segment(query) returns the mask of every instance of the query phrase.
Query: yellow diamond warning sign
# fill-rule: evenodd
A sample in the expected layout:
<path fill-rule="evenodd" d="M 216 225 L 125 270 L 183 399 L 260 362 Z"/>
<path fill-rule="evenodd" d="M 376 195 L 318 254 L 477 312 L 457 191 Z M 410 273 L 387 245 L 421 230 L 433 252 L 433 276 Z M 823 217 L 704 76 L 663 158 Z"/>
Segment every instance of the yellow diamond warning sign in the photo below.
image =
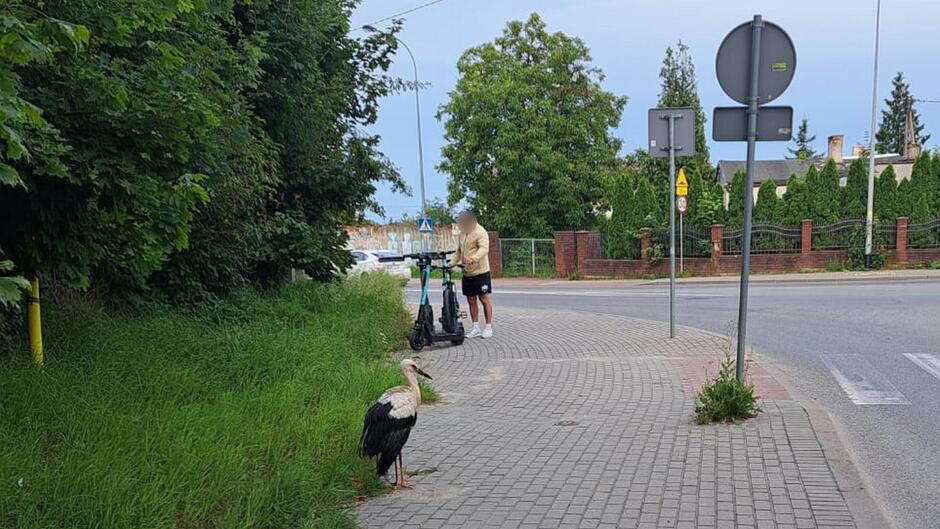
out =
<path fill-rule="evenodd" d="M 684 197 L 688 195 L 688 190 L 689 186 L 687 178 L 685 174 L 684 168 L 680 168 L 676 181 L 676 195 L 680 197 Z"/>

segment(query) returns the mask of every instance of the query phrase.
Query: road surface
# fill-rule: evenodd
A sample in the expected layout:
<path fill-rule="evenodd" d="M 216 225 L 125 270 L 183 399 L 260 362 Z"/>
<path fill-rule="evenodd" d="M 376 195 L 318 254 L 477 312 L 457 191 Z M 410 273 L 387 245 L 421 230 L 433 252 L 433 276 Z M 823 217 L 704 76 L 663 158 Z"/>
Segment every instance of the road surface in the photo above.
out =
<path fill-rule="evenodd" d="M 815 280 L 808 276 L 806 281 L 751 281 L 747 344 L 781 371 L 791 390 L 826 407 L 841 428 L 844 439 L 875 493 L 901 529 L 935 529 L 940 526 L 940 347 L 940 279 L 878 280 Z M 669 321 L 669 282 L 583 281 L 504 281 L 494 284 L 497 334 L 499 306 L 555 308 Z M 725 335 L 733 331 L 737 315 L 738 287 L 735 281 L 711 282 L 680 282 L 678 290 L 678 323 Z M 414 283 L 408 286 L 408 297 L 414 302 L 418 287 Z"/>

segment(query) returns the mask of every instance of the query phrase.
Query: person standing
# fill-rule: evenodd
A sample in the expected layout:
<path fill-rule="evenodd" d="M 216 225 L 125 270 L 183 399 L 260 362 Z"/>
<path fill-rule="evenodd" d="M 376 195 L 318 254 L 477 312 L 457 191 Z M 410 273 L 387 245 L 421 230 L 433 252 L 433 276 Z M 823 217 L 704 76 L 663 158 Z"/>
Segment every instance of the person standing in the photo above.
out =
<path fill-rule="evenodd" d="M 492 324 L 493 312 L 490 296 L 492 289 L 489 262 L 489 239 L 487 231 L 478 223 L 474 214 L 469 210 L 464 210 L 458 215 L 457 222 L 460 231 L 456 252 L 451 256 L 450 265 L 456 265 L 462 261 L 465 267 L 461 284 L 463 293 L 467 298 L 473 327 L 466 337 L 477 337 L 490 338 L 493 334 Z M 479 311 L 478 300 L 483 308 L 485 327 L 481 330 L 479 320 Z"/>

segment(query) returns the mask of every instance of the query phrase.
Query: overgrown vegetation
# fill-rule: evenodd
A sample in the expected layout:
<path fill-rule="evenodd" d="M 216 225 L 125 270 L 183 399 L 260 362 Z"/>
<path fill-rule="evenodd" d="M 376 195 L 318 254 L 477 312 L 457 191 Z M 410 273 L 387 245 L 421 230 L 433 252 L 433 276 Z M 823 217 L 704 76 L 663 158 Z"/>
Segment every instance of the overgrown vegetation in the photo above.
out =
<path fill-rule="evenodd" d="M 96 0 L 4 1 L 0 31 L 0 178 L 0 259 L 13 261 L 18 277 L 40 276 L 67 287 L 106 289 L 115 297 L 162 298 L 205 302 L 247 284 L 274 285 L 285 279 L 291 267 L 303 268 L 310 277 L 326 278 L 350 263 L 341 226 L 367 209 L 379 210 L 372 197 L 377 181 L 404 189 L 393 167 L 377 149 L 378 139 L 363 130 L 376 119 L 378 100 L 400 84 L 385 74 L 397 45 L 394 36 L 400 26 L 361 38 L 350 34 L 349 16 L 359 0 L 224 0 L 220 2 Z M 12 299 L 4 287 L 0 300 Z"/>
<path fill-rule="evenodd" d="M 23 529 L 61 527 L 354 527 L 340 510 L 361 495 L 383 490 L 372 463 L 360 459 L 356 451 L 363 410 L 387 387 L 402 383 L 396 366 L 383 361 L 386 351 L 402 345 L 410 325 L 397 279 L 379 274 L 343 282 L 293 284 L 266 294 L 244 293 L 209 308 L 140 314 L 106 312 L 90 304 L 46 304 L 46 367 L 37 371 L 18 350 L 0 359 L 0 526 Z"/>
<path fill-rule="evenodd" d="M 760 413 L 759 398 L 755 395 L 753 385 L 745 381 L 735 379 L 736 360 L 728 351 L 720 365 L 719 372 L 715 378 L 705 383 L 696 397 L 695 412 L 696 422 L 702 425 L 717 422 L 730 422 L 754 417 Z"/>

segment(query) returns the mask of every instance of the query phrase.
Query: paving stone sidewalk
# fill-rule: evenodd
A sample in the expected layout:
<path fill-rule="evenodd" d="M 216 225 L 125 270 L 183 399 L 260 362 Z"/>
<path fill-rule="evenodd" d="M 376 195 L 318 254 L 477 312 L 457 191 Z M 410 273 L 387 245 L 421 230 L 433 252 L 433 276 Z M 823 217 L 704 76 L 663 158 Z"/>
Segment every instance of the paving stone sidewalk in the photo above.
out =
<path fill-rule="evenodd" d="M 703 367 L 721 357 L 728 345 L 722 338 L 684 328 L 673 341 L 665 324 L 622 317 L 570 312 L 500 310 L 494 339 L 471 339 L 460 347 L 426 349 L 419 358 L 444 398 L 441 404 L 423 407 L 404 453 L 406 469 L 414 473 L 415 490 L 390 493 L 359 505 L 356 513 L 361 527 L 370 528 L 804 528 L 856 527 L 805 410 L 770 381 L 763 415 L 742 425 L 699 426 L 691 423 L 693 405 L 689 379 L 690 365 Z"/>

